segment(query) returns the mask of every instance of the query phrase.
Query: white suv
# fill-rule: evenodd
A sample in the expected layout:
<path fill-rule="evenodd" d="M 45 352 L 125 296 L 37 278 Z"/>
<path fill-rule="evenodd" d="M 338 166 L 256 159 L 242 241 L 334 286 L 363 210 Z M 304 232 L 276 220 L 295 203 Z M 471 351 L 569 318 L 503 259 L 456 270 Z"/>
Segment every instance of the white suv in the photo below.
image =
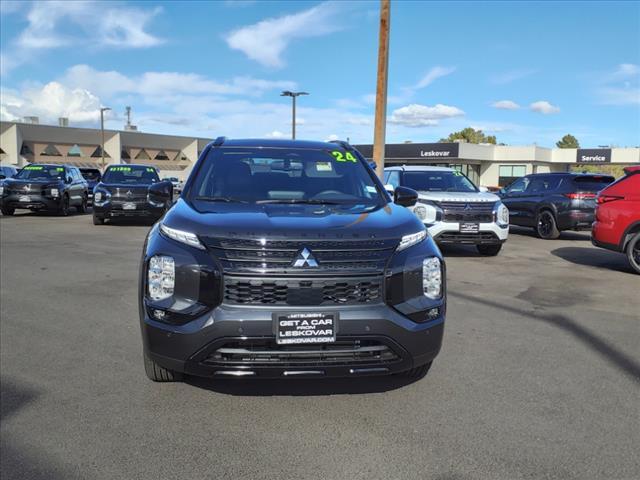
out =
<path fill-rule="evenodd" d="M 384 175 L 385 188 L 391 191 L 401 185 L 418 191 L 419 199 L 415 206 L 410 208 L 425 225 L 436 242 L 441 245 L 454 244 L 475 245 L 480 254 L 492 256 L 497 255 L 508 236 L 509 224 L 509 211 L 497 195 L 481 191 L 461 172 L 451 168 L 431 166 L 404 166 L 386 168 Z"/>

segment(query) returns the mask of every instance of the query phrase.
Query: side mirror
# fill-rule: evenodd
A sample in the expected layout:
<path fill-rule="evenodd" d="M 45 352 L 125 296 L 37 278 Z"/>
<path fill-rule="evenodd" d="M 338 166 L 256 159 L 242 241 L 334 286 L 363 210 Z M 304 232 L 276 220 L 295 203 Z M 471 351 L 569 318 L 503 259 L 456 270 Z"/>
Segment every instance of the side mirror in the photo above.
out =
<path fill-rule="evenodd" d="M 68 177 L 66 177 L 65 182 L 65 183 L 70 184 L 74 181 L 73 180 L 70 176 Z"/>
<path fill-rule="evenodd" d="M 418 199 L 418 193 L 414 190 L 410 188 L 400 186 L 395 189 L 394 194 L 394 203 L 406 207 L 410 207 L 415 205 Z"/>
<path fill-rule="evenodd" d="M 0 173 L 0 180 L 3 179 L 7 178 L 5 175 Z"/>
<path fill-rule="evenodd" d="M 169 181 L 163 181 L 156 183 L 152 184 L 149 188 L 149 202 L 157 206 L 166 205 L 172 204 L 173 196 L 173 184 Z"/>
<path fill-rule="evenodd" d="M 387 192 L 391 195 L 393 196 L 394 192 L 395 189 L 393 185 L 389 184 L 385 184 L 384 187 Z"/>
<path fill-rule="evenodd" d="M 505 188 L 501 188 L 498 190 L 498 194 L 502 196 L 506 194 L 506 192 Z"/>

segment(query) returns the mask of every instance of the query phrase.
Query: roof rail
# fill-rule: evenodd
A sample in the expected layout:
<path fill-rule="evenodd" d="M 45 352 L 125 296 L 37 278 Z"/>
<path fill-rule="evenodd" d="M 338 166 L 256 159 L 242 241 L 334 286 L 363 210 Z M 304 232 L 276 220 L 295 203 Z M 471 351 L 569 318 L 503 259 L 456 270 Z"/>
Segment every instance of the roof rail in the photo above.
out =
<path fill-rule="evenodd" d="M 213 145 L 217 147 L 223 145 L 227 138 L 224 136 L 219 136 L 214 140 Z"/>
<path fill-rule="evenodd" d="M 328 143 L 332 143 L 337 144 L 343 147 L 344 149 L 349 150 L 353 150 L 354 148 L 347 142 L 343 140 L 332 140 Z"/>

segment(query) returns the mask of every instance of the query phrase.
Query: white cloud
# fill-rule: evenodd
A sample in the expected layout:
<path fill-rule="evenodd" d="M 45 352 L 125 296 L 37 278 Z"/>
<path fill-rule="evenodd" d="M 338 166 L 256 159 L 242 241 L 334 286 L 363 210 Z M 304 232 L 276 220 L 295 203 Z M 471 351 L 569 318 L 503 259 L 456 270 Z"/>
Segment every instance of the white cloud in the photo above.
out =
<path fill-rule="evenodd" d="M 273 131 L 265 135 L 265 137 L 270 138 L 283 138 L 287 136 L 286 134 L 280 131 L 276 130 Z"/>
<path fill-rule="evenodd" d="M 554 114 L 560 112 L 560 108 L 556 106 L 551 104 L 550 102 L 541 100 L 542 101 L 537 101 L 530 104 L 530 109 L 535 112 L 545 114 L 543 115 Z"/>
<path fill-rule="evenodd" d="M 456 69 L 455 67 L 451 67 L 435 66 L 428 71 L 420 80 L 417 84 L 412 87 L 411 86 L 411 90 L 416 90 L 424 88 L 428 86 L 432 83 L 439 78 L 452 74 Z"/>
<path fill-rule="evenodd" d="M 84 124 L 94 122 L 99 119 L 99 110 L 101 106 L 99 98 L 85 89 L 70 89 L 57 82 L 51 82 L 40 88 L 26 90 L 22 92 L 9 91 L 3 90 L 1 103 L 2 119 L 11 121 L 20 119 L 28 115 L 38 116 L 43 123 L 57 123 L 58 117 L 68 117 L 69 121 L 78 124 Z"/>
<path fill-rule="evenodd" d="M 538 71 L 534 69 L 517 69 L 497 74 L 490 77 L 490 82 L 497 85 L 505 85 L 524 78 L 533 74 Z"/>
<path fill-rule="evenodd" d="M 640 66 L 635 64 L 620 64 L 614 71 L 609 74 L 604 76 L 604 79 L 598 87 L 596 91 L 600 104 L 621 106 L 630 105 L 636 105 L 640 104 Z"/>
<path fill-rule="evenodd" d="M 507 110 L 515 110 L 520 108 L 520 105 L 513 101 L 509 100 L 500 100 L 502 101 L 497 101 L 491 104 L 492 108 Z"/>
<path fill-rule="evenodd" d="M 249 58 L 265 66 L 278 68 L 284 66 L 283 53 L 292 41 L 296 39 L 321 36 L 337 31 L 341 28 L 338 24 L 337 14 L 339 10 L 335 2 L 325 2 L 303 11 L 293 14 L 263 20 L 257 23 L 239 28 L 225 35 L 225 40 L 230 48 L 241 51 Z"/>
<path fill-rule="evenodd" d="M 433 126 L 438 125 L 438 120 L 440 119 L 456 117 L 465 115 L 464 111 L 456 107 L 440 104 L 433 106 L 428 106 L 417 104 L 410 104 L 410 105 L 394 110 L 389 120 L 389 123 L 410 127 Z"/>
<path fill-rule="evenodd" d="M 330 134 L 326 139 L 327 142 L 338 140 L 341 138 L 338 135 L 334 134 Z"/>
<path fill-rule="evenodd" d="M 13 40 L 2 43 L 2 75 L 24 63 L 35 61 L 39 52 L 65 47 L 71 47 L 75 49 L 116 47 L 117 48 L 144 48 L 156 46 L 165 43 L 163 39 L 148 32 L 150 21 L 162 12 L 162 8 L 158 7 L 150 9 L 125 6 L 120 3 L 89 1 L 38 1 L 31 3 L 22 3 L 19 8 L 9 7 L 11 14 L 23 14 L 27 25 Z M 3 1 L 3 16 L 5 13 Z"/>

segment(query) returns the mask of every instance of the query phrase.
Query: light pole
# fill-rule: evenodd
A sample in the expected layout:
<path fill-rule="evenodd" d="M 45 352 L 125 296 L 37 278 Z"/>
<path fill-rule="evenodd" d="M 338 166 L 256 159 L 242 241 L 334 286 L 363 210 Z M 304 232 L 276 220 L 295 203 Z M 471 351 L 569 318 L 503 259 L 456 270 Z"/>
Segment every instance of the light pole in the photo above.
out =
<path fill-rule="evenodd" d="M 283 91 L 280 96 L 287 96 L 292 98 L 292 139 L 296 139 L 296 97 L 303 95 L 310 95 L 306 92 L 301 92 Z"/>
<path fill-rule="evenodd" d="M 105 157 L 104 150 L 105 146 L 104 123 L 104 112 L 112 109 L 108 107 L 101 107 L 100 109 L 101 131 L 101 147 L 102 169 L 104 173 L 105 165 Z"/>

